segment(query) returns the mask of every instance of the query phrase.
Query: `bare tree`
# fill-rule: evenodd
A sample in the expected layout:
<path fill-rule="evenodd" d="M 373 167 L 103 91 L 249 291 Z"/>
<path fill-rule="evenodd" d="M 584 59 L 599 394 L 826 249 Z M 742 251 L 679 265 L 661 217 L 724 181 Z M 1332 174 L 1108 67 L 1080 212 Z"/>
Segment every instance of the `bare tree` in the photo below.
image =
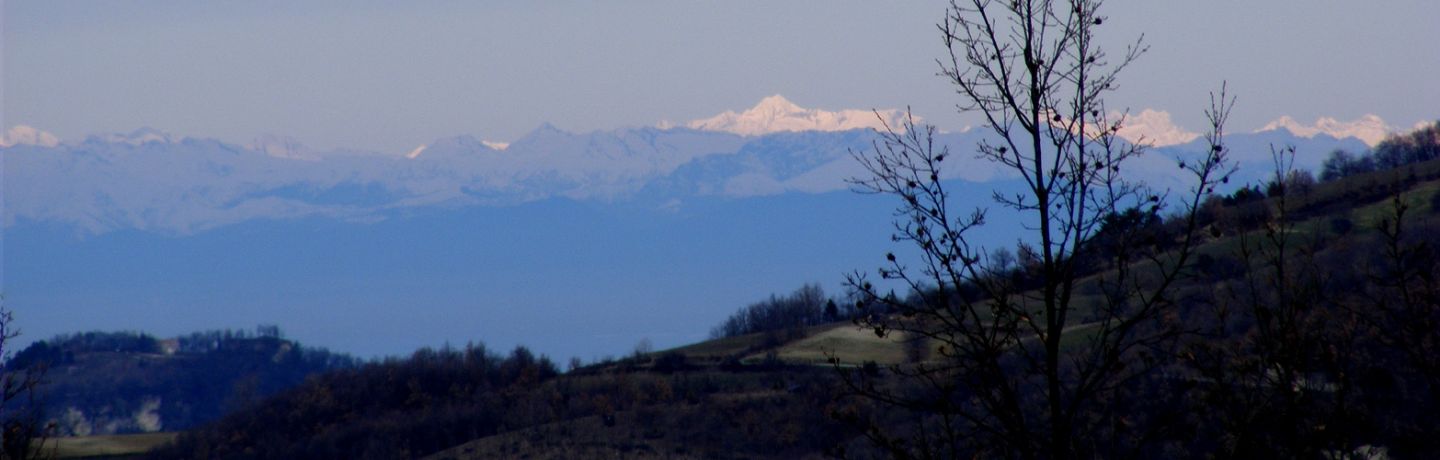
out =
<path fill-rule="evenodd" d="M 1365 302 L 1354 302 L 1357 306 L 1349 310 L 1369 329 L 1372 350 L 1356 363 L 1361 372 L 1350 372 L 1367 376 L 1365 385 L 1359 385 L 1370 395 L 1357 405 L 1378 415 L 1367 417 L 1380 425 L 1379 431 L 1390 436 L 1397 455 L 1420 457 L 1440 449 L 1440 440 L 1434 436 L 1440 429 L 1440 386 L 1440 251 L 1436 248 L 1438 224 L 1432 219 L 1428 222 L 1415 222 L 1407 217 L 1411 212 L 1403 197 L 1398 194 L 1391 199 L 1389 215 L 1378 222 L 1382 260 L 1369 276 L 1372 281 L 1363 295 Z M 1434 136 L 1430 144 L 1432 149 L 1440 148 L 1440 123 L 1428 130 Z"/>
<path fill-rule="evenodd" d="M 44 366 L 24 369 L 12 369 L 9 365 L 13 353 L 8 347 L 19 334 L 19 330 L 14 327 L 14 316 L 12 311 L 0 304 L 0 399 L 0 433 L 0 459 L 48 458 L 44 449 L 46 441 L 56 432 L 55 424 L 46 420 L 37 390 L 43 380 Z"/>
<path fill-rule="evenodd" d="M 1216 453 L 1223 457 L 1310 458 L 1341 451 L 1350 440 L 1338 421 L 1346 405 L 1335 402 L 1350 391 L 1348 381 L 1330 379 L 1359 335 L 1343 329 L 1329 284 L 1317 256 L 1324 242 L 1314 238 L 1298 238 L 1292 200 L 1308 192 L 1294 167 L 1295 148 L 1271 148 L 1274 175 L 1268 186 L 1269 199 L 1256 202 L 1268 210 L 1268 217 L 1251 228 L 1244 228 L 1234 237 L 1235 259 L 1245 267 L 1236 278 L 1220 284 L 1214 300 L 1217 323 L 1205 340 L 1188 344 L 1189 353 L 1200 358 L 1188 364 L 1198 374 L 1196 394 L 1205 395 L 1201 403 L 1210 415 L 1200 417 L 1204 438 L 1214 439 Z"/>
<path fill-rule="evenodd" d="M 1178 165 L 1195 180 L 1188 193 L 1173 197 L 1126 178 L 1122 165 L 1143 152 L 1144 142 L 1127 143 L 1116 136 L 1125 119 L 1108 111 L 1102 97 L 1116 88 L 1117 75 L 1146 50 L 1140 39 L 1114 57 L 1101 50 L 1094 35 L 1104 22 L 1099 0 L 953 0 L 940 30 L 950 55 L 939 66 L 963 99 L 958 109 L 982 114 L 994 137 L 977 145 L 975 159 L 998 164 L 1024 181 L 1024 194 L 992 196 L 999 207 L 1025 215 L 1027 235 L 1021 248 L 1030 284 L 1005 275 L 1012 261 L 993 259 L 973 241 L 973 231 L 984 224 L 987 210 L 960 211 L 945 183 L 945 166 L 958 166 L 946 146 L 936 144 L 934 127 L 916 125 L 912 118 L 889 130 L 871 151 L 855 153 L 870 175 L 853 181 L 860 191 L 898 196 L 894 240 L 914 244 L 919 257 L 908 261 L 889 253 L 879 278 L 907 285 L 920 301 L 898 302 L 887 298 L 862 274 L 852 275 L 847 282 L 864 296 L 856 307 L 870 309 L 856 321 L 882 337 L 898 331 L 910 336 L 923 336 L 936 346 L 933 360 L 891 367 L 888 373 L 840 370 L 852 394 L 915 414 L 904 429 L 871 420 L 866 434 L 897 457 L 961 457 L 1069 458 L 1138 449 L 1162 424 L 1127 420 L 1124 395 L 1141 380 L 1154 379 L 1184 329 L 1173 290 L 1198 242 L 1195 213 L 1205 195 L 1229 176 L 1222 129 L 1232 103 L 1223 92 L 1212 98 L 1208 152 Z M 1156 217 L 1169 205 L 1176 206 L 1184 230 L 1163 240 L 1132 228 L 1108 228 L 1109 217 L 1132 211 Z M 1103 245 L 1094 236 L 1107 232 Z"/>

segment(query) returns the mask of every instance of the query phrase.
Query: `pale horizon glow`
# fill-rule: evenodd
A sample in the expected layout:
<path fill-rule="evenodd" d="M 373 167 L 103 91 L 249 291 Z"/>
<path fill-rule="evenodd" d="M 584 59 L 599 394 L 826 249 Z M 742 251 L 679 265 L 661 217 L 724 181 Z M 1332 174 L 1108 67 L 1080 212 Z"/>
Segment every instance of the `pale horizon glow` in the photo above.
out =
<path fill-rule="evenodd" d="M 683 4 L 653 0 L 612 4 L 471 3 L 244 2 L 220 4 L 143 0 L 97 3 L 10 0 L 3 3 L 3 127 L 30 125 L 71 143 L 96 133 L 127 133 L 146 126 L 188 137 L 217 139 L 239 145 L 268 133 L 300 140 L 311 150 L 355 149 L 400 155 L 438 139 L 462 134 L 500 142 L 514 141 L 547 122 L 573 133 L 656 125 L 659 120 L 701 120 L 752 106 L 755 101 L 776 94 L 827 111 L 909 107 L 945 132 L 983 123 L 977 115 L 954 111 L 958 96 L 935 71 L 944 51 L 935 28 L 948 2 L 831 2 Z M 1298 0 L 1204 4 L 1110 0 L 1100 38 L 1113 54 L 1143 34 L 1150 51 L 1124 72 L 1108 106 L 1169 113 L 1175 125 L 1194 131 L 1203 126 L 1209 93 L 1225 82 L 1237 99 L 1231 130 L 1255 130 L 1285 115 L 1297 120 L 1354 120 L 1371 113 L 1399 127 L 1440 118 L 1440 87 L 1416 78 L 1439 73 L 1440 30 L 1430 23 L 1440 15 L 1440 1 L 1405 0 L 1378 5 L 1362 2 L 1315 4 Z"/>

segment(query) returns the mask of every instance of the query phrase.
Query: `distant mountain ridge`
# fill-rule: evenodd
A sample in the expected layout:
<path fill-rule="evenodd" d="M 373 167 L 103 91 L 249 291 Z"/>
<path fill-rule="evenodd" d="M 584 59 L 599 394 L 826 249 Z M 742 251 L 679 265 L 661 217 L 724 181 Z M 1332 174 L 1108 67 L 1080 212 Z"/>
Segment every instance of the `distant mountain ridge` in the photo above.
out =
<path fill-rule="evenodd" d="M 873 129 L 785 131 L 750 136 L 688 128 L 632 128 L 576 134 L 545 124 L 500 150 L 493 143 L 466 135 L 435 140 L 403 156 L 352 150 L 316 152 L 289 138 L 265 136 L 246 146 L 173 135 L 153 129 L 89 137 L 79 144 L 48 143 L 19 144 L 4 148 L 5 226 L 34 222 L 62 223 L 89 235 L 127 229 L 182 235 L 256 219 L 321 217 L 360 222 L 375 221 L 415 207 L 509 206 L 551 198 L 612 202 L 640 199 L 657 203 L 677 203 L 694 196 L 749 197 L 797 192 L 820 193 L 846 189 L 846 179 L 864 174 L 850 153 L 872 148 L 881 137 Z M 1300 167 L 1316 168 L 1331 150 L 1363 151 L 1369 147 L 1361 140 L 1276 129 L 1227 137 L 1249 180 L 1268 168 L 1270 146 L 1296 145 L 1301 153 Z M 1009 178 L 993 164 L 963 154 L 988 135 L 984 130 L 939 134 L 938 142 L 959 154 L 950 178 L 982 183 Z M 1195 141 L 1155 149 L 1135 165 L 1141 176 L 1164 187 L 1174 180 L 1172 157 L 1203 148 Z"/>

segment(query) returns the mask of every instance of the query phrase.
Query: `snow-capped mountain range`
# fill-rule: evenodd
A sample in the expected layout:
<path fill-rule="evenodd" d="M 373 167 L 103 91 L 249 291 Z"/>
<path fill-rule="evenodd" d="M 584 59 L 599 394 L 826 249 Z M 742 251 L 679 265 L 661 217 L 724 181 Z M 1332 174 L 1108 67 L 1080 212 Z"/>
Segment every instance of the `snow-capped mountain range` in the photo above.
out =
<path fill-rule="evenodd" d="M 1371 114 L 1367 114 L 1358 119 L 1351 121 L 1342 121 L 1328 117 L 1321 117 L 1314 124 L 1308 125 L 1300 123 L 1288 116 L 1284 116 L 1265 125 L 1258 131 L 1267 131 L 1284 129 L 1296 135 L 1303 137 L 1313 137 L 1319 134 L 1323 134 L 1338 138 L 1355 137 L 1372 146 L 1376 145 L 1388 136 L 1401 131 L 1399 127 L 1391 126 L 1378 116 Z"/>
<path fill-rule="evenodd" d="M 51 133 L 43 131 L 27 125 L 16 125 L 0 135 L 0 147 L 9 147 L 17 145 L 29 145 L 45 147 L 52 147 L 57 146 L 60 142 L 58 138 Z"/>
<path fill-rule="evenodd" d="M 22 125 L 10 129 L 0 141 L 4 148 L 5 226 L 26 222 L 52 222 L 72 225 L 91 235 L 126 228 L 181 235 L 259 218 L 278 219 L 314 216 L 359 221 L 382 219 L 408 208 L 519 204 L 553 197 L 610 202 L 642 200 L 672 208 L 689 197 L 716 196 L 737 198 L 798 192 L 821 193 L 847 189 L 846 179 L 863 175 L 850 153 L 871 148 L 885 122 L 897 127 L 902 111 L 828 111 L 802 108 L 776 95 L 741 113 L 728 112 L 681 127 L 644 127 L 576 134 L 546 124 L 508 144 L 462 135 L 433 141 L 402 155 L 350 150 L 316 151 L 291 138 L 267 134 L 246 145 L 177 136 L 153 129 L 91 136 L 78 143 L 63 143 L 50 133 Z M 1302 167 L 1317 168 L 1324 155 L 1337 148 L 1361 151 L 1391 128 L 1373 115 L 1349 124 L 1325 118 L 1308 128 L 1285 117 L 1254 133 L 1229 136 L 1229 140 L 1250 179 L 1262 178 L 1271 144 L 1300 146 Z M 1152 183 L 1167 185 L 1174 180 L 1172 156 L 1202 149 L 1198 135 L 1175 126 L 1166 113 L 1146 110 L 1130 116 L 1121 136 L 1158 147 L 1132 166 Z M 1010 179 L 992 164 L 959 154 L 948 178 L 975 183 Z M 940 142 L 957 152 L 970 152 L 987 130 L 941 134 Z"/>
<path fill-rule="evenodd" d="M 887 126 L 902 131 L 905 113 L 899 109 L 871 110 L 861 110 L 851 109 L 836 111 L 802 108 L 778 94 L 764 98 L 755 106 L 742 112 L 727 111 L 713 117 L 689 122 L 685 126 L 697 130 L 729 132 L 746 136 L 755 136 L 780 132 L 819 131 L 843 131 L 857 129 L 885 130 Z"/>

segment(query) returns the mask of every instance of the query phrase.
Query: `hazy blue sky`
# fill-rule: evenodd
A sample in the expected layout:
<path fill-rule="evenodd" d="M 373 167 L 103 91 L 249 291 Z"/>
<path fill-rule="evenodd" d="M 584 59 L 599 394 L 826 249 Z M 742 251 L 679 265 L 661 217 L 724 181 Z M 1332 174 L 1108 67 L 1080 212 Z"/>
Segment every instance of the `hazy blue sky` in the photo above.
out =
<path fill-rule="evenodd" d="M 910 107 L 943 127 L 958 128 L 975 121 L 952 110 L 955 98 L 932 62 L 944 52 L 934 26 L 946 6 L 941 1 L 708 2 L 648 1 L 607 2 L 107 1 L 7 0 L 4 5 L 3 125 L 30 124 L 71 141 L 95 132 L 129 131 L 140 126 L 243 143 L 265 133 L 291 135 L 316 148 L 350 147 L 402 152 L 440 137 L 462 134 L 509 142 L 546 121 L 573 132 L 689 120 L 748 107 L 766 95 L 781 93 L 802 106 L 832 109 Z M 1204 1 L 1110 0 L 1104 34 L 1118 44 L 1144 33 L 1152 52 L 1125 73 L 1113 106 L 1167 110 L 1180 125 L 1198 130 L 1208 91 L 1227 79 L 1240 100 L 1231 128 L 1248 131 L 1285 114 L 1307 123 L 1323 115 L 1348 120 L 1371 112 L 1400 127 L 1440 117 L 1440 2 L 1425 0 L 1370 2 L 1328 0 Z"/>

